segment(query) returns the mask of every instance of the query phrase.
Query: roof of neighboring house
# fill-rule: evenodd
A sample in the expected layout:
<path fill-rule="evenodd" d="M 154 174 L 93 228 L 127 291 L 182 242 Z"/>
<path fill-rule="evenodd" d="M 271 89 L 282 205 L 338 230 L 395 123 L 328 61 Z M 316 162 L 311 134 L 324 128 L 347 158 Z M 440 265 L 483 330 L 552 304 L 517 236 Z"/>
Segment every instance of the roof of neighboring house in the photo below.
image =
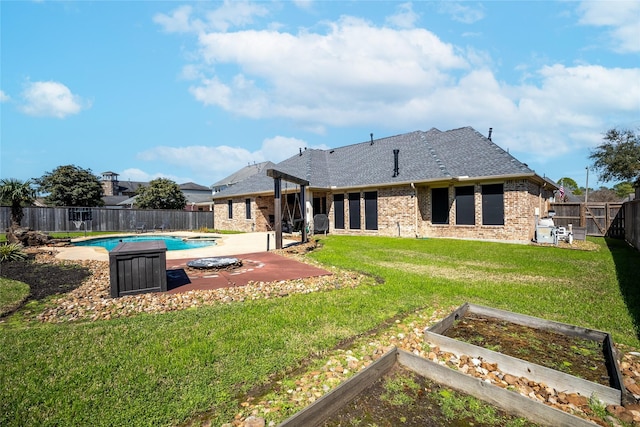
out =
<path fill-rule="evenodd" d="M 126 198 L 118 203 L 117 204 L 117 205 L 124 206 L 133 206 L 137 197 L 137 196 L 138 195 L 130 197 L 124 196 L 122 197 L 126 197 Z"/>
<path fill-rule="evenodd" d="M 103 196 L 102 198 L 103 202 L 104 200 L 105 206 L 115 206 L 119 205 L 124 201 L 130 198 L 128 197 L 130 196 Z"/>
<path fill-rule="evenodd" d="M 466 127 L 443 132 L 434 128 L 426 132 L 418 131 L 374 140 L 327 150 L 307 149 L 271 167 L 280 171 L 309 181 L 309 188 L 347 188 L 383 186 L 444 180 L 476 178 L 537 176 L 534 171 L 471 127 Z M 214 199 L 240 195 L 273 192 L 273 179 L 267 176 L 265 172 L 254 175 L 214 195 Z M 398 150 L 398 170 L 395 174 L 395 159 L 394 150 Z"/>
<path fill-rule="evenodd" d="M 187 183 L 181 184 L 180 183 L 179 188 L 184 191 L 185 190 L 193 190 L 206 191 L 210 192 L 211 191 L 209 187 L 208 187 L 191 182 L 187 182 Z"/>
<path fill-rule="evenodd" d="M 205 195 L 185 194 L 185 198 L 187 199 L 187 204 L 201 204 L 212 203 L 212 198 L 211 194 Z M 210 192 L 211 190 L 207 188 Z"/>
<path fill-rule="evenodd" d="M 226 177 L 211 185 L 211 188 L 230 186 L 238 183 L 245 180 L 253 175 L 265 172 L 266 170 L 275 166 L 274 162 L 266 161 L 265 162 L 250 164 L 246 166 L 234 173 Z"/>
<path fill-rule="evenodd" d="M 114 190 L 117 192 L 122 193 L 135 194 L 140 186 L 148 186 L 148 182 L 133 181 L 127 180 L 129 181 L 117 181 L 118 187 Z"/>

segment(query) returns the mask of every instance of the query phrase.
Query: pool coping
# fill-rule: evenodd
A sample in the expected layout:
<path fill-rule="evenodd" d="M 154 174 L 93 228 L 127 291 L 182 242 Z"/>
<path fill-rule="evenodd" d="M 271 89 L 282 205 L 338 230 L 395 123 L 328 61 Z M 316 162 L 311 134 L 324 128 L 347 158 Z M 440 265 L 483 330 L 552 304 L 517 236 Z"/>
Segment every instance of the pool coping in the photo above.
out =
<path fill-rule="evenodd" d="M 153 235 L 159 235 L 193 237 L 199 236 L 218 237 L 215 245 L 201 248 L 167 251 L 167 260 L 188 259 L 228 255 L 234 255 L 267 251 L 268 241 L 271 249 L 275 249 L 275 232 L 262 232 L 230 234 L 207 233 L 176 231 L 174 232 L 165 232 L 147 233 Z M 105 249 L 100 247 L 80 246 L 62 246 L 64 247 L 46 248 L 55 250 L 57 259 L 74 260 L 88 260 L 109 261 L 109 252 Z M 109 234 L 109 237 L 132 236 L 137 236 L 141 234 L 131 233 Z M 71 242 L 89 240 L 91 237 L 83 237 L 72 240 Z M 285 239 L 282 244 L 296 243 L 296 240 Z M 90 236 L 95 239 L 99 236 Z"/>

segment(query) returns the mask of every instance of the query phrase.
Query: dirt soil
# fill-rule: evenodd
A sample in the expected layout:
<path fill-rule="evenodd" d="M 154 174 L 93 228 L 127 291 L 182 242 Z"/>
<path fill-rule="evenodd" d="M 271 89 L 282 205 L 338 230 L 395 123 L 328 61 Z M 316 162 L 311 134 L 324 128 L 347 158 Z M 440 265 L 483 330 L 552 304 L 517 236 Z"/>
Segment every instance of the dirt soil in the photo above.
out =
<path fill-rule="evenodd" d="M 397 426 L 418 427 L 440 427 L 444 425 L 454 427 L 462 426 L 485 427 L 500 425 L 536 426 L 529 422 L 515 424 L 516 417 L 507 414 L 503 411 L 493 408 L 494 416 L 483 419 L 472 419 L 460 407 L 447 408 L 448 404 L 445 400 L 465 406 L 467 398 L 452 390 L 435 383 L 397 364 L 391 370 L 324 422 L 321 426 L 326 427 L 351 426 L 357 425 L 387 427 Z M 481 411 L 476 408 L 475 414 L 486 415 L 491 409 Z M 490 408 L 489 404 L 481 403 L 485 408 Z"/>
<path fill-rule="evenodd" d="M 610 386 L 609 376 L 603 349 L 603 343 L 552 332 L 520 325 L 504 320 L 472 314 L 467 314 L 455 323 L 453 327 L 446 331 L 443 335 L 462 341 L 534 363 L 603 385 Z"/>
<path fill-rule="evenodd" d="M 26 260 L 3 263 L 0 267 L 0 277 L 14 280 L 26 283 L 30 286 L 30 294 L 27 300 L 41 300 L 49 296 L 53 295 L 66 293 L 80 287 L 83 282 L 90 276 L 90 271 L 86 268 L 74 263 L 44 263 L 36 261 L 34 256 L 30 255 Z"/>

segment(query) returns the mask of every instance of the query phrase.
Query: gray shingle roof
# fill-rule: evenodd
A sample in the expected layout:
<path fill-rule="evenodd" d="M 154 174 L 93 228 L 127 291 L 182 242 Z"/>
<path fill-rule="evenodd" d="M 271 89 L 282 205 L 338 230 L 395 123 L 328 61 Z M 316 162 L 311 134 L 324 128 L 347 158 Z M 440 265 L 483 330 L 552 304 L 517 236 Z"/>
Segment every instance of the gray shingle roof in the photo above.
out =
<path fill-rule="evenodd" d="M 534 176 L 533 171 L 471 127 L 465 127 L 444 132 L 434 128 L 426 132 L 418 131 L 350 145 L 328 150 L 306 150 L 275 165 L 274 169 L 308 180 L 311 188 L 321 189 L 384 186 L 412 182 L 416 183 L 451 179 L 457 177 L 469 177 Z M 269 192 L 273 192 L 273 179 L 266 176 L 266 170 L 214 195 L 216 199 L 234 196 Z M 398 150 L 398 174 L 394 176 L 394 150 Z"/>
<path fill-rule="evenodd" d="M 180 184 L 179 187 L 182 190 L 193 190 L 206 191 L 210 191 L 210 188 L 202 185 L 197 184 L 193 182 L 188 182 L 186 183 Z"/>
<path fill-rule="evenodd" d="M 264 173 L 267 168 L 271 168 L 275 166 L 274 162 L 266 161 L 265 162 L 250 164 L 211 185 L 211 188 L 230 186 L 242 181 L 255 174 L 260 173 Z"/>

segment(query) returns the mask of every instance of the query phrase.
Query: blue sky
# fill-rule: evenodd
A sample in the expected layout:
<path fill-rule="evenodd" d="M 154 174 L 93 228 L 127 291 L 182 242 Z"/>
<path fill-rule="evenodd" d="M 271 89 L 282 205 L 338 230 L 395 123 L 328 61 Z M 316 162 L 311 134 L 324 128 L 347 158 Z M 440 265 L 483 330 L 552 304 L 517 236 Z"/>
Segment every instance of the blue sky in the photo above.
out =
<path fill-rule="evenodd" d="M 589 152 L 602 141 L 603 133 L 611 128 L 640 129 L 640 1 L 500 1 L 472 2 L 321 1 L 227 2 L 135 1 L 0 1 L 1 30 L 0 109 L 0 178 L 36 179 L 60 165 L 74 164 L 99 174 L 113 170 L 123 179 L 146 181 L 161 176 L 177 181 L 210 185 L 250 163 L 270 160 L 276 163 L 297 153 L 300 147 L 331 148 L 369 140 L 370 132 L 377 138 L 433 128 L 444 130 L 470 126 L 486 135 L 492 126 L 494 142 L 541 174 L 556 180 L 566 175 L 585 185 Z M 598 186 L 596 172 L 590 171 L 589 187 Z"/>

